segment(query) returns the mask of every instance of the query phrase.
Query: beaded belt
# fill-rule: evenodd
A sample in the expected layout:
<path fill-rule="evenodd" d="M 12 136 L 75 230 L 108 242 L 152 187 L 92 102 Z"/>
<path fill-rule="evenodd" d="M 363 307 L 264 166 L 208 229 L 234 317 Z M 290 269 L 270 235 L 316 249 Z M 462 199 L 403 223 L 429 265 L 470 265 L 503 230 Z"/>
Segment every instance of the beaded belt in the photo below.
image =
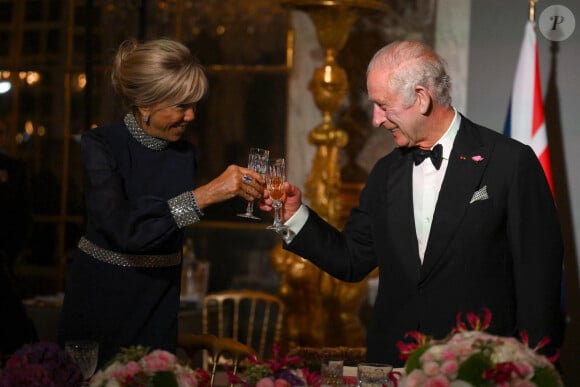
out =
<path fill-rule="evenodd" d="M 94 258 L 104 262 L 120 266 L 129 267 L 165 267 L 178 265 L 181 260 L 181 253 L 177 253 L 162 255 L 135 255 L 120 253 L 99 247 L 84 237 L 81 237 L 78 246 L 79 249 Z"/>

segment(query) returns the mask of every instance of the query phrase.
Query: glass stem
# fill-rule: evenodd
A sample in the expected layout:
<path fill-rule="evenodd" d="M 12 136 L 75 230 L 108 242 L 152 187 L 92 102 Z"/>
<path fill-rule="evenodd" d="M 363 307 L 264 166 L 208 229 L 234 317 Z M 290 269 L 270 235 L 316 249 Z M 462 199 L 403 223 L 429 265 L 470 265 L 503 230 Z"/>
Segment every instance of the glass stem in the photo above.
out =
<path fill-rule="evenodd" d="M 252 200 L 253 201 L 248 201 L 246 211 L 247 214 L 253 214 L 254 201 Z"/>
<path fill-rule="evenodd" d="M 280 201 L 274 201 L 275 216 L 274 223 L 275 226 L 278 227 L 282 225 L 280 211 L 282 206 Z"/>

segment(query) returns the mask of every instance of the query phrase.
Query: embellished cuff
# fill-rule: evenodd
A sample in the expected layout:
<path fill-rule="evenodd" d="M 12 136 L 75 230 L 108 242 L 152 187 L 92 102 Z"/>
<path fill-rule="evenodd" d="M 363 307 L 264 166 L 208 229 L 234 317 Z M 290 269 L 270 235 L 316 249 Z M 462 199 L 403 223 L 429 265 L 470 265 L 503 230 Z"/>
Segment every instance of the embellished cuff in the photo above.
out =
<path fill-rule="evenodd" d="M 204 214 L 199 208 L 192 190 L 186 192 L 168 200 L 168 204 L 171 212 L 179 228 L 183 228 L 184 227 L 200 221 L 200 219 Z"/>

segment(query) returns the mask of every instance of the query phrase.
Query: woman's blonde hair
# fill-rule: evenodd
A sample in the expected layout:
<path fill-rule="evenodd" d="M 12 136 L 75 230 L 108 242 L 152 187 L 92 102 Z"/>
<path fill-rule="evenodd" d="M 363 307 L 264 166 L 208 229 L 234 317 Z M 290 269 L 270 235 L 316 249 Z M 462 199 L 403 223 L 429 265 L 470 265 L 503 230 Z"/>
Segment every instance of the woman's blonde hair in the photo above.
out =
<path fill-rule="evenodd" d="M 198 102 L 206 93 L 208 86 L 207 79 L 201 66 L 184 44 L 168 39 L 160 39 L 139 43 L 135 39 L 125 41 L 121 44 L 114 59 L 111 71 L 111 77 L 112 85 L 117 94 L 122 98 L 125 105 L 133 109 L 137 107 L 151 106 L 161 104 L 168 106 Z"/>

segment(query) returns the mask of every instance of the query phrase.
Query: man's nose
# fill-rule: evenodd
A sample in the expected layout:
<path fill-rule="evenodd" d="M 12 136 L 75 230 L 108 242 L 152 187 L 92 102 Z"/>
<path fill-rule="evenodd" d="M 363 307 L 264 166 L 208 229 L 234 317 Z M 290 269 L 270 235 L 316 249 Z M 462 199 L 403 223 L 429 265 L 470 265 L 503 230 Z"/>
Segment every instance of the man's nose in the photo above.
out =
<path fill-rule="evenodd" d="M 373 112 L 372 123 L 374 127 L 378 127 L 382 125 L 386 119 L 386 115 L 384 111 L 379 107 L 377 105 L 373 105 Z"/>

